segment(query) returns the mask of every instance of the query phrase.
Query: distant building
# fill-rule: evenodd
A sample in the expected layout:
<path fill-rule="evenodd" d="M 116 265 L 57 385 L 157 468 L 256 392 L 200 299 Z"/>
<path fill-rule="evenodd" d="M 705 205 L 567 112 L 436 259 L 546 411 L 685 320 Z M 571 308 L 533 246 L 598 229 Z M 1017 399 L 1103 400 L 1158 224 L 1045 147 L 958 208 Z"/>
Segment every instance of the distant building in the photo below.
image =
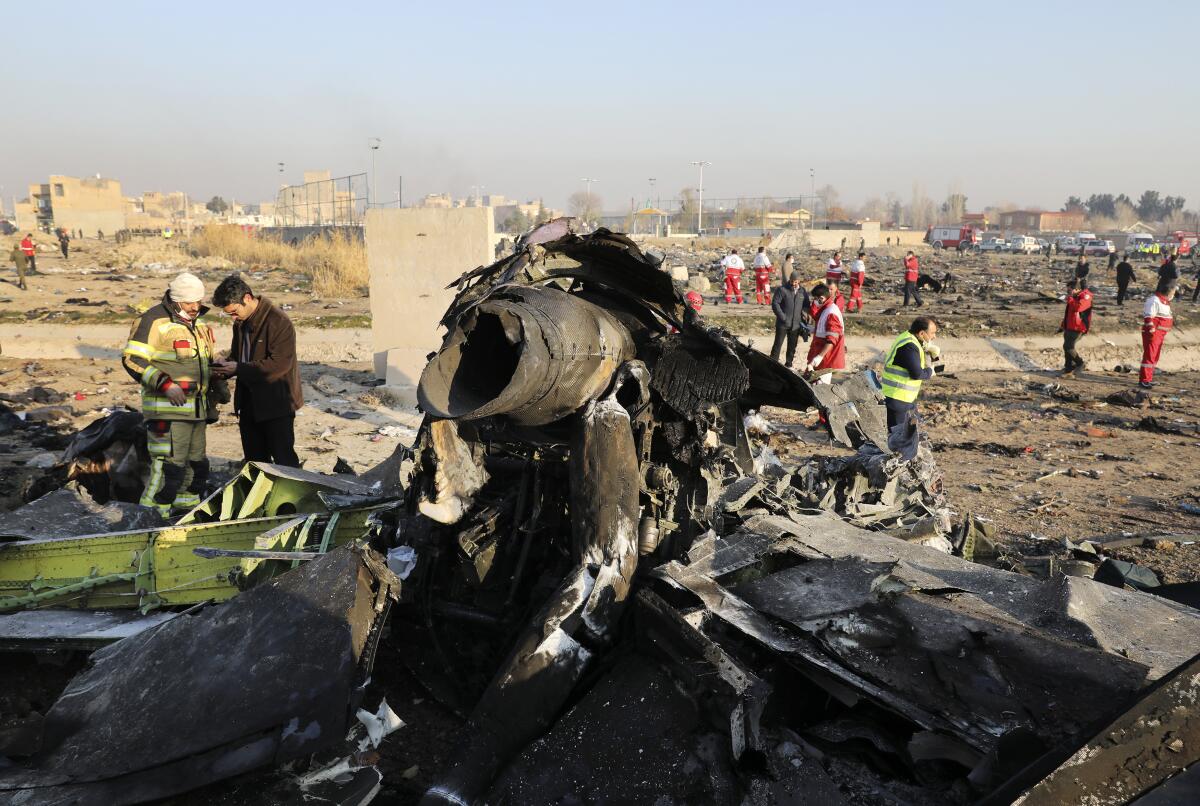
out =
<path fill-rule="evenodd" d="M 964 213 L 960 223 L 964 225 L 972 226 L 982 231 L 988 229 L 989 225 L 989 220 L 986 213 L 981 212 L 979 213 Z"/>
<path fill-rule="evenodd" d="M 125 227 L 125 203 L 119 180 L 103 178 L 79 178 L 52 174 L 47 183 L 30 185 L 28 198 L 16 204 L 17 227 L 29 231 L 35 229 L 49 230 L 63 228 L 72 231 L 82 231 L 85 235 L 94 237 L 98 232 L 115 233 Z"/>
<path fill-rule="evenodd" d="M 1013 211 L 1001 212 L 998 217 L 999 227 L 1004 230 L 1014 230 L 1030 232 L 1067 232 L 1081 230 L 1085 224 L 1085 214 L 1081 211 L 1061 211 L 1017 210 Z"/>

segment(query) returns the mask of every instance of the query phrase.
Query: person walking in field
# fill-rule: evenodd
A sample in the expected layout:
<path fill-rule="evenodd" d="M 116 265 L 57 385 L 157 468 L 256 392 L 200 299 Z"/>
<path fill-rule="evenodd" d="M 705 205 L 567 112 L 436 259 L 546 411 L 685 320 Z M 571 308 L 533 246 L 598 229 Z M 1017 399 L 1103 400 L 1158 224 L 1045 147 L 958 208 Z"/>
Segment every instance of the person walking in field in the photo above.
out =
<path fill-rule="evenodd" d="M 1128 287 L 1131 281 L 1135 280 L 1135 274 L 1133 268 L 1128 259 L 1128 253 L 1124 253 L 1120 261 L 1116 266 L 1117 298 L 1117 302 L 1118 306 L 1123 306 L 1124 301 L 1128 295 Z"/>
<path fill-rule="evenodd" d="M 18 275 L 18 287 L 22 290 L 27 290 L 25 276 L 28 259 L 25 253 L 21 248 L 19 244 L 13 246 L 10 257 L 13 261 Z"/>
<path fill-rule="evenodd" d="M 1093 310 L 1092 306 L 1093 296 L 1085 279 L 1069 281 L 1065 315 L 1059 328 L 1064 337 L 1063 349 L 1064 353 L 1064 375 L 1086 368 L 1086 364 L 1076 349 L 1078 340 L 1085 334 L 1089 332 Z"/>
<path fill-rule="evenodd" d="M 810 302 L 807 292 L 802 288 L 800 274 L 792 271 L 787 282 L 776 289 L 772 297 L 771 305 L 776 318 L 775 335 L 771 353 L 771 359 L 779 360 L 786 341 L 786 356 L 785 365 L 789 368 L 793 366 L 798 340 L 802 337 L 808 339 L 808 313 Z"/>
<path fill-rule="evenodd" d="M 840 251 L 835 251 L 833 255 L 827 262 L 825 284 L 836 283 L 840 283 L 844 278 L 844 274 Z"/>
<path fill-rule="evenodd" d="M 36 245 L 32 238 L 32 233 L 27 233 L 24 239 L 20 241 L 19 247 L 25 255 L 30 273 L 37 273 L 36 258 Z"/>
<path fill-rule="evenodd" d="M 847 313 L 851 311 L 861 312 L 863 300 L 862 295 L 862 288 L 865 281 L 865 252 L 860 250 L 850 268 L 849 274 L 850 296 L 846 309 Z"/>
<path fill-rule="evenodd" d="M 903 306 L 907 307 L 911 298 L 917 307 L 921 307 L 923 303 L 917 287 L 917 282 L 919 278 L 919 262 L 914 253 L 909 249 L 903 263 L 905 271 L 904 280 L 904 299 Z"/>
<path fill-rule="evenodd" d="M 1161 351 L 1166 335 L 1173 327 L 1173 318 L 1170 304 L 1176 293 L 1177 287 L 1172 280 L 1160 280 L 1156 291 L 1147 298 L 1144 306 L 1142 334 L 1143 351 L 1138 384 L 1144 389 L 1151 389 L 1154 384 L 1154 373 L 1161 356 Z"/>
<path fill-rule="evenodd" d="M 773 267 L 769 257 L 765 252 L 765 248 L 760 246 L 752 264 L 755 274 L 755 292 L 756 304 L 763 305 L 771 305 L 771 283 Z"/>
<path fill-rule="evenodd" d="M 738 304 L 743 304 L 744 302 L 741 290 L 741 279 L 746 267 L 743 260 L 738 254 L 737 249 L 732 249 L 729 255 L 721 260 L 721 265 L 724 270 L 724 287 L 726 304 L 731 304 L 735 297 Z"/>

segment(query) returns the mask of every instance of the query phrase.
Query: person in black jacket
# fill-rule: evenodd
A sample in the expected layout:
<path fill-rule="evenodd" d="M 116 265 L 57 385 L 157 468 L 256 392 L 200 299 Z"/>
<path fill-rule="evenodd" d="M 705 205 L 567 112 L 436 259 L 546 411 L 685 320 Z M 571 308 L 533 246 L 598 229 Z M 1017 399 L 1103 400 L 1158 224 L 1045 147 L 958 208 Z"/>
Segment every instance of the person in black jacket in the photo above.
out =
<path fill-rule="evenodd" d="M 807 342 L 810 329 L 808 324 L 810 301 L 808 293 L 801 285 L 800 273 L 792 272 L 787 283 L 778 287 L 772 297 L 772 309 L 776 318 L 775 336 L 771 352 L 772 359 L 779 360 L 782 348 L 786 339 L 786 366 L 792 368 L 798 340 L 802 336 Z"/>
<path fill-rule="evenodd" d="M 1180 275 L 1176 262 L 1176 256 L 1173 252 L 1167 258 L 1160 267 L 1158 271 L 1158 278 L 1160 283 L 1166 281 L 1173 281 L 1178 282 Z"/>
<path fill-rule="evenodd" d="M 297 359 L 295 329 L 287 315 L 264 296 L 255 296 L 240 275 L 234 274 L 223 280 L 214 293 L 213 302 L 235 321 L 229 360 L 213 363 L 213 372 L 217 377 L 236 378 L 234 407 L 239 419 L 239 428 L 245 461 L 269 462 L 294 467 L 301 466 L 294 447 L 294 414 L 304 405 Z"/>
<path fill-rule="evenodd" d="M 1116 265 L 1116 278 L 1118 290 L 1117 295 L 1117 304 L 1121 306 L 1127 296 L 1128 287 L 1131 281 L 1135 280 L 1135 274 L 1132 266 L 1128 260 L 1127 252 L 1122 255 L 1121 261 Z"/>

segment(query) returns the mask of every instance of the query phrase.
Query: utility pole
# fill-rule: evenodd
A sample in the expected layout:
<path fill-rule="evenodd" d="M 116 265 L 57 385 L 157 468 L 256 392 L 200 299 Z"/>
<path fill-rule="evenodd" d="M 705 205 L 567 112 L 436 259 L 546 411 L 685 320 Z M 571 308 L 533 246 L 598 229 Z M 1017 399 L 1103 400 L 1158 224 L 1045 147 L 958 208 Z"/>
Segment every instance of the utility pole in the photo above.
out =
<path fill-rule="evenodd" d="M 810 212 L 810 230 L 812 230 L 815 222 L 815 208 L 816 204 L 815 185 L 815 168 L 810 168 L 810 192 L 811 204 L 813 208 Z"/>
<path fill-rule="evenodd" d="M 368 146 L 371 151 L 371 177 L 370 186 L 368 190 L 368 207 L 374 206 L 374 199 L 376 195 L 377 176 L 376 173 L 376 153 L 379 149 L 381 144 L 381 139 L 377 137 L 370 137 L 368 140 Z"/>
<path fill-rule="evenodd" d="M 697 214 L 697 236 L 702 235 L 703 230 L 702 226 L 703 204 L 703 181 L 704 167 L 712 164 L 711 162 L 700 160 L 689 163 L 699 167 L 698 207 Z"/>
<path fill-rule="evenodd" d="M 656 208 L 658 207 L 657 201 L 655 199 L 655 188 L 656 178 L 650 178 L 648 179 L 650 190 L 650 194 L 648 202 L 648 205 L 653 203 Z"/>

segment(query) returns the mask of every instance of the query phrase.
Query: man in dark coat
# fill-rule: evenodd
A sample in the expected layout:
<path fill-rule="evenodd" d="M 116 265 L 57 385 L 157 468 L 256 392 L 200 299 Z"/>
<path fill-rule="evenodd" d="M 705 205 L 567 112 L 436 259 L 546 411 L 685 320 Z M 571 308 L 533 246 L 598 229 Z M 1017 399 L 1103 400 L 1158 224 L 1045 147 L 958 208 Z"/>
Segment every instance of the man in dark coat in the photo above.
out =
<path fill-rule="evenodd" d="M 779 360 L 786 339 L 786 366 L 792 367 L 798 340 L 802 335 L 807 342 L 809 329 L 808 321 L 810 302 L 807 291 L 801 287 L 801 278 L 798 272 L 791 272 L 787 283 L 780 286 L 772 296 L 771 305 L 776 318 L 775 336 L 771 354 L 772 359 Z"/>
<path fill-rule="evenodd" d="M 232 343 L 228 360 L 213 364 L 214 375 L 237 378 L 233 407 L 239 418 L 239 428 L 245 461 L 261 461 L 296 467 L 300 465 L 294 446 L 294 414 L 304 405 L 297 361 L 295 329 L 288 316 L 265 297 L 255 297 L 245 280 L 235 274 L 223 280 L 214 293 L 213 303 L 234 320 Z"/>

